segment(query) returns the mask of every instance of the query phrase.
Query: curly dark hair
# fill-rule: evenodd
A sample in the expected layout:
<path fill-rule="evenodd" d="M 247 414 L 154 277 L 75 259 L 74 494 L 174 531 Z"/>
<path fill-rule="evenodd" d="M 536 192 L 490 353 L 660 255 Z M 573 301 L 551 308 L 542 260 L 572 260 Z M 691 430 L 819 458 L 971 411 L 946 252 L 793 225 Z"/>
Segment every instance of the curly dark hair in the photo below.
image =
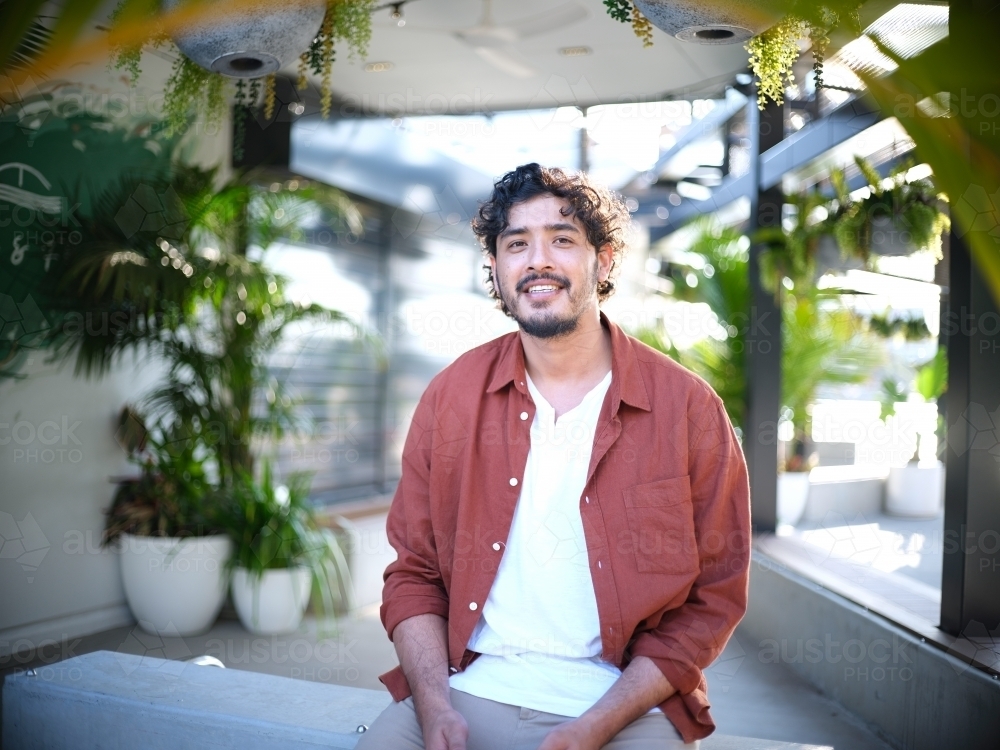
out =
<path fill-rule="evenodd" d="M 498 236 L 509 227 L 509 213 L 513 206 L 538 196 L 548 194 L 566 200 L 570 205 L 561 211 L 565 216 L 574 216 L 583 225 L 588 242 L 596 249 L 610 243 L 612 250 L 612 264 L 608 279 L 598 284 L 598 297 L 600 303 L 612 295 L 615 289 L 615 278 L 627 248 L 626 237 L 630 221 L 630 215 L 622 197 L 603 186 L 592 183 L 584 173 L 570 173 L 558 168 L 545 168 L 534 162 L 517 167 L 495 182 L 493 192 L 489 200 L 481 204 L 472 222 L 472 228 L 479 240 L 484 253 L 496 257 Z M 484 266 L 489 294 L 506 314 L 510 313 L 500 296 L 490 265 L 486 262 Z"/>

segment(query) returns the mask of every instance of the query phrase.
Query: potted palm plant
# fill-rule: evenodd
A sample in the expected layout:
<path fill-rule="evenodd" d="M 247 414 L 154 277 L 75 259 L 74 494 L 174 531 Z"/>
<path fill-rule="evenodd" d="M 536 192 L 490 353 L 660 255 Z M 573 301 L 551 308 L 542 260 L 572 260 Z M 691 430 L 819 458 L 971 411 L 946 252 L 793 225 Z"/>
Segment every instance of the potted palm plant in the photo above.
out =
<path fill-rule="evenodd" d="M 75 358 L 78 374 L 104 374 L 125 351 L 143 351 L 155 358 L 166 371 L 162 381 L 139 405 L 155 437 L 153 454 L 145 461 L 142 478 L 123 482 L 108 522 L 144 507 L 158 519 L 155 525 L 139 522 L 118 529 L 134 537 L 187 536 L 189 545 L 219 548 L 220 556 L 200 566 L 211 576 L 211 590 L 217 593 L 230 545 L 219 520 L 226 492 L 238 492 L 244 476 L 253 476 L 255 454 L 262 446 L 308 427 L 269 361 L 289 326 L 306 321 L 345 323 L 352 331 L 358 328 L 342 314 L 315 304 L 301 305 L 287 298 L 284 279 L 270 270 L 263 258 L 248 258 L 246 248 L 252 243 L 265 252 L 276 238 L 296 235 L 303 216 L 325 208 L 328 222 L 361 231 L 357 209 L 339 191 L 301 181 L 274 191 L 238 177 L 217 190 L 214 186 L 214 170 L 178 166 L 168 178 L 143 182 L 127 180 L 100 201 L 101 205 L 84 227 L 85 241 L 52 266 L 50 298 L 69 310 L 105 316 L 119 323 L 94 332 L 85 326 L 56 326 L 48 335 L 56 357 Z M 219 610 L 214 604 L 200 620 L 189 614 L 194 597 L 155 589 L 165 578 L 134 578 L 129 572 L 142 544 L 122 544 L 122 570 L 128 599 L 138 620 L 158 632 L 194 632 L 208 626 Z M 153 196 L 162 210 L 132 223 L 127 210 L 137 196 Z M 135 592 L 162 605 L 157 619 L 151 620 Z"/>
<path fill-rule="evenodd" d="M 106 512 L 106 524 L 102 542 L 104 546 L 117 545 L 123 585 L 129 607 L 143 629 L 159 635 L 187 636 L 204 632 L 216 618 L 224 602 L 226 591 L 226 565 L 232 554 L 232 543 L 221 526 L 215 507 L 207 500 L 211 491 L 197 442 L 175 430 L 155 429 L 147 434 L 134 410 L 124 409 L 120 434 L 137 434 L 132 458 L 142 469 L 139 477 L 120 480 L 112 503 Z M 125 446 L 127 437 L 119 441 Z"/>
<path fill-rule="evenodd" d="M 309 478 L 301 473 L 290 477 L 287 485 L 276 485 L 270 463 L 265 461 L 259 482 L 246 474 L 239 474 L 227 493 L 225 520 L 235 550 L 226 567 L 232 572 L 231 585 L 233 602 L 243 627 L 256 634 L 268 635 L 292 632 L 298 628 L 313 593 L 318 604 L 317 610 L 327 620 L 339 609 L 350 609 L 351 588 L 346 559 L 332 530 L 318 527 L 312 507 L 307 503 Z"/>
<path fill-rule="evenodd" d="M 780 468 L 778 491 L 778 522 L 793 525 L 798 522 L 807 508 L 809 496 L 809 473 L 816 462 L 809 450 L 811 430 L 810 407 L 820 386 L 863 382 L 880 362 L 879 353 L 863 335 L 859 319 L 848 309 L 839 303 L 837 295 L 809 289 L 784 294 L 782 302 L 782 376 L 781 391 L 784 416 L 790 428 L 786 437 Z"/>
<path fill-rule="evenodd" d="M 929 425 L 919 432 L 919 448 L 905 466 L 894 466 L 890 468 L 886 489 L 886 510 L 889 514 L 907 517 L 930 518 L 937 516 L 943 508 L 945 474 L 943 462 L 937 458 L 938 438 L 943 426 L 943 419 L 938 415 L 935 430 Z M 938 349 L 934 357 L 917 370 L 913 391 L 927 404 L 935 402 L 947 391 L 947 360 L 946 351 L 943 347 Z M 893 401 L 901 400 L 904 394 L 896 393 Z"/>

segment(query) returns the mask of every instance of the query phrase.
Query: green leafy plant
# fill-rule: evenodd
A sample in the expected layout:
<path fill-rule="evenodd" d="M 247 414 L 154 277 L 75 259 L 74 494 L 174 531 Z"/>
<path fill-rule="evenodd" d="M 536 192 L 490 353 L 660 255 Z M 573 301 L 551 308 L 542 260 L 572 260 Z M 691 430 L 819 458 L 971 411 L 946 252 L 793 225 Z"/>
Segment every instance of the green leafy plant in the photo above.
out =
<path fill-rule="evenodd" d="M 941 235 L 950 228 L 950 218 L 940 207 L 944 199 L 928 177 L 908 181 L 904 175 L 914 165 L 908 160 L 892 170 L 887 187 L 878 171 L 863 157 L 855 156 L 855 163 L 867 182 L 868 195 L 860 200 L 853 200 L 848 192 L 843 170 L 835 170 L 830 177 L 836 192 L 836 207 L 828 222 L 843 254 L 867 261 L 870 255 L 875 231 L 874 222 L 881 218 L 890 220 L 894 230 L 900 232 L 916 250 L 930 250 L 939 261 L 941 259 Z"/>
<path fill-rule="evenodd" d="M 906 341 L 916 341 L 928 338 L 931 334 L 922 316 L 914 318 L 906 317 L 892 317 L 888 314 L 883 315 L 873 314 L 868 321 L 868 326 L 870 331 L 884 338 L 890 338 L 900 334 Z"/>
<path fill-rule="evenodd" d="M 827 221 L 817 218 L 817 213 L 822 216 L 827 213 L 826 205 L 831 202 L 816 189 L 800 194 L 786 195 L 783 201 L 794 209 L 794 219 L 790 227 L 769 227 L 758 230 L 754 235 L 754 240 L 766 246 L 760 254 L 760 276 L 762 285 L 778 298 L 782 285 L 795 289 L 811 286 L 816 274 L 816 256 L 820 239 L 831 231 Z"/>
<path fill-rule="evenodd" d="M 769 98 L 777 104 L 783 103 L 785 87 L 794 83 L 793 66 L 800 54 L 799 39 L 805 36 L 809 36 L 816 88 L 824 87 L 823 66 L 831 34 L 842 29 L 854 36 L 860 35 L 860 22 L 858 16 L 859 3 L 814 4 L 794 3 L 795 10 L 768 29 L 750 39 L 745 46 L 749 56 L 749 66 L 758 79 L 758 107 L 763 110 Z"/>
<path fill-rule="evenodd" d="M 928 402 L 937 400 L 947 391 L 948 379 L 948 368 L 947 351 L 945 347 L 939 347 L 933 358 L 918 369 L 915 380 L 915 390 Z"/>
<path fill-rule="evenodd" d="M 164 118 L 168 134 L 183 131 L 193 110 L 203 114 L 207 125 L 219 125 L 231 99 L 242 115 L 237 121 L 235 149 L 238 157 L 241 146 L 243 117 L 250 108 L 263 105 L 265 119 L 271 119 L 274 110 L 276 78 L 274 74 L 248 79 L 231 79 L 221 74 L 206 70 L 189 59 L 174 45 L 159 22 L 160 12 L 158 4 L 136 0 L 120 0 L 110 18 L 113 30 L 124 23 L 140 20 L 148 25 L 148 35 L 137 44 L 111 46 L 108 70 L 126 70 L 134 86 L 141 73 L 141 55 L 143 46 L 170 48 L 176 59 L 164 90 Z M 324 119 L 328 118 L 332 101 L 331 78 L 336 42 L 345 41 L 352 57 L 364 58 L 372 34 L 371 15 L 375 0 L 327 0 L 325 14 L 318 33 L 300 57 L 298 88 L 307 87 L 306 71 L 310 69 L 321 78 L 321 112 Z"/>
<path fill-rule="evenodd" d="M 108 546 L 124 533 L 140 536 L 179 537 L 217 533 L 221 530 L 220 519 L 206 499 L 212 490 L 197 442 L 179 434 L 156 429 L 148 433 L 133 410 L 127 409 L 123 413 L 123 429 L 131 423 L 138 425 L 141 436 L 130 459 L 141 468 L 140 477 L 120 480 L 111 505 L 105 512 L 106 519 L 102 545 Z"/>
<path fill-rule="evenodd" d="M 352 588 L 346 558 L 332 530 L 318 526 L 313 508 L 307 502 L 310 480 L 306 474 L 295 474 L 289 477 L 286 485 L 276 484 L 270 463 L 264 461 L 259 482 L 246 472 L 240 472 L 218 501 L 222 509 L 220 516 L 234 544 L 234 555 L 226 562 L 229 574 L 238 567 L 245 570 L 252 582 L 259 582 L 268 570 L 296 568 L 301 567 L 308 570 L 312 580 L 312 597 L 323 620 L 329 621 L 337 610 L 350 610 Z M 254 584 L 254 613 L 258 608 L 259 588 Z"/>
<path fill-rule="evenodd" d="M 652 23 L 648 19 L 631 0 L 602 0 L 608 15 L 614 20 L 631 25 L 634 33 L 642 42 L 644 47 L 649 47 L 653 45 Z"/>
<path fill-rule="evenodd" d="M 762 110 L 769 98 L 779 104 L 783 103 L 784 89 L 794 81 L 792 67 L 800 53 L 798 41 L 807 28 L 802 20 L 794 16 L 787 16 L 772 27 L 750 39 L 745 46 L 749 56 L 749 66 L 759 80 L 758 89 L 758 105 Z"/>
<path fill-rule="evenodd" d="M 945 347 L 939 347 L 933 358 L 918 368 L 909 388 L 903 383 L 891 378 L 884 379 L 880 400 L 881 406 L 880 417 L 883 421 L 894 412 L 895 404 L 907 400 L 910 393 L 916 393 L 926 402 L 935 402 L 946 393 L 948 384 L 948 374 L 947 351 Z M 943 421 L 939 416 L 938 437 L 943 437 Z"/>
<path fill-rule="evenodd" d="M 782 406 L 792 412 L 786 416 L 794 426 L 794 442 L 805 444 L 811 432 L 809 408 L 820 385 L 862 383 L 881 362 L 881 356 L 876 348 L 865 338 L 857 316 L 842 304 L 838 296 L 809 288 L 782 295 L 782 372 L 781 395 Z"/>
<path fill-rule="evenodd" d="M 310 70 L 321 79 L 321 112 L 324 119 L 328 116 L 332 104 L 331 77 L 332 66 L 335 59 L 335 41 L 345 41 L 353 58 L 365 58 L 372 31 L 370 14 L 374 6 L 374 0 L 328 0 L 326 13 L 318 33 L 309 46 L 300 56 L 299 60 L 297 88 L 303 89 L 307 86 L 306 71 Z"/>
<path fill-rule="evenodd" d="M 673 264 L 671 277 L 674 283 L 676 298 L 687 302 L 707 304 L 717 319 L 716 336 L 705 337 L 687 349 L 677 349 L 658 330 L 652 329 L 637 332 L 640 340 L 666 353 L 705 379 L 721 398 L 734 425 L 742 429 L 745 425 L 745 338 L 750 307 L 750 292 L 747 273 L 747 242 L 736 228 L 722 226 L 710 221 L 701 221 L 687 252 L 703 261 L 695 265 Z M 695 286 L 688 285 L 688 274 L 693 274 Z"/>
<path fill-rule="evenodd" d="M 105 207 L 86 229 L 92 240 L 62 259 L 51 276 L 52 297 L 61 299 L 66 308 L 102 316 L 119 316 L 120 323 L 95 332 L 82 325 L 53 328 L 50 344 L 57 358 L 75 358 L 78 374 L 102 375 L 124 351 L 145 350 L 160 356 L 168 366 L 164 381 L 141 404 L 151 419 L 168 430 L 184 428 L 208 450 L 219 484 L 228 485 L 240 472 L 253 474 L 254 447 L 305 430 L 290 395 L 267 364 L 290 326 L 307 321 L 343 325 L 356 335 L 361 330 L 343 314 L 315 304 L 301 304 L 286 297 L 286 280 L 271 271 L 263 260 L 246 256 L 250 244 L 266 250 L 279 236 L 297 237 L 303 216 L 324 207 L 334 227 L 362 232 L 358 211 L 340 191 L 304 181 L 276 191 L 237 178 L 216 191 L 213 170 L 179 166 L 170 179 L 146 187 L 166 199 L 167 208 L 156 227 L 124 239 L 114 217 L 137 188 L 130 180 L 104 198 Z"/>
<path fill-rule="evenodd" d="M 640 340 L 670 356 L 706 380 L 720 396 L 734 425 L 744 428 L 746 415 L 746 331 L 751 322 L 750 290 L 748 272 L 748 239 L 737 230 L 703 222 L 687 250 L 691 255 L 700 256 L 698 263 L 678 264 L 674 267 L 675 297 L 682 300 L 707 304 L 719 323 L 718 335 L 704 338 L 688 348 L 677 348 L 660 328 L 650 328 L 635 332 Z M 801 454 L 808 435 L 808 409 L 819 387 L 825 385 L 862 382 L 880 362 L 879 354 L 865 338 L 859 319 L 841 303 L 836 295 L 824 294 L 810 288 L 797 288 L 794 292 L 782 289 L 781 299 L 783 341 L 781 398 L 786 416 L 794 425 L 793 455 Z M 686 282 L 687 274 L 694 274 L 697 283 L 692 286 Z"/>
<path fill-rule="evenodd" d="M 907 396 L 907 392 L 904 384 L 893 378 L 885 378 L 882 382 L 882 387 L 879 400 L 880 404 L 880 419 L 885 421 L 889 415 L 893 414 L 896 402 L 905 401 Z"/>
<path fill-rule="evenodd" d="M 844 169 L 833 169 L 829 176 L 834 195 L 826 195 L 818 185 L 800 194 L 785 195 L 784 202 L 793 207 L 794 219 L 790 226 L 763 228 L 754 234 L 755 241 L 766 245 L 760 260 L 762 285 L 777 295 L 779 286 L 790 283 L 793 288 L 812 285 L 817 271 L 816 258 L 821 239 L 826 235 L 835 238 L 843 258 L 853 258 L 869 266 L 879 219 L 889 219 L 893 230 L 917 251 L 930 251 L 940 260 L 942 234 L 950 228 L 949 217 L 942 207 L 943 199 L 929 178 L 907 180 L 905 175 L 913 165 L 909 160 L 897 166 L 890 173 L 888 186 L 875 168 L 864 158 L 856 156 L 854 162 L 866 181 L 867 196 L 859 199 L 851 198 Z"/>

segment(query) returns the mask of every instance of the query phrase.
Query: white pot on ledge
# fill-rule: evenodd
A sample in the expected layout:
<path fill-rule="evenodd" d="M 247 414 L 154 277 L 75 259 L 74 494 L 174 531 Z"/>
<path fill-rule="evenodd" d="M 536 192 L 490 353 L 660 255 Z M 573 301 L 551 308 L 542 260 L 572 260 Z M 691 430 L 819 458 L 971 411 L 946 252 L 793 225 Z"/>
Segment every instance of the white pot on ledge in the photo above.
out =
<path fill-rule="evenodd" d="M 778 524 L 796 525 L 804 513 L 808 500 L 810 484 L 810 472 L 785 471 L 778 474 L 777 497 L 777 520 Z"/>
<path fill-rule="evenodd" d="M 303 567 L 265 570 L 260 579 L 250 575 L 247 569 L 238 566 L 234 572 L 232 582 L 233 602 L 241 623 L 250 632 L 260 635 L 277 635 L 293 632 L 299 627 L 310 598 L 312 578 L 310 569 Z"/>
<path fill-rule="evenodd" d="M 121 534 L 118 550 L 123 584 L 128 605 L 142 629 L 161 636 L 185 636 L 203 633 L 211 627 L 223 605 L 227 588 L 225 565 L 232 553 L 232 542 L 225 534 L 195 537 L 146 537 Z"/>
<path fill-rule="evenodd" d="M 940 460 L 931 462 L 912 462 L 902 467 L 892 467 L 888 475 L 886 498 L 886 512 L 892 515 L 916 518 L 933 518 L 940 514 L 943 508 L 945 477 L 944 465 Z"/>

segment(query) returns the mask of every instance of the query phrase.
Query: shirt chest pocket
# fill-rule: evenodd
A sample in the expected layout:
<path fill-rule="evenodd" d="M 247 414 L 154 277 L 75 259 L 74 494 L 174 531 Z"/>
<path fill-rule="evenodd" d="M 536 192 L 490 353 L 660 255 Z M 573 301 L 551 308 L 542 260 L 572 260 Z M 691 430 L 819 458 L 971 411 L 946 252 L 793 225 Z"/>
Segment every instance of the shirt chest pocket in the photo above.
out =
<path fill-rule="evenodd" d="M 639 572 L 684 575 L 697 571 L 699 564 L 694 525 L 689 476 L 685 475 L 625 488 L 623 492 L 628 529 L 621 537 L 620 552 L 632 551 Z"/>

